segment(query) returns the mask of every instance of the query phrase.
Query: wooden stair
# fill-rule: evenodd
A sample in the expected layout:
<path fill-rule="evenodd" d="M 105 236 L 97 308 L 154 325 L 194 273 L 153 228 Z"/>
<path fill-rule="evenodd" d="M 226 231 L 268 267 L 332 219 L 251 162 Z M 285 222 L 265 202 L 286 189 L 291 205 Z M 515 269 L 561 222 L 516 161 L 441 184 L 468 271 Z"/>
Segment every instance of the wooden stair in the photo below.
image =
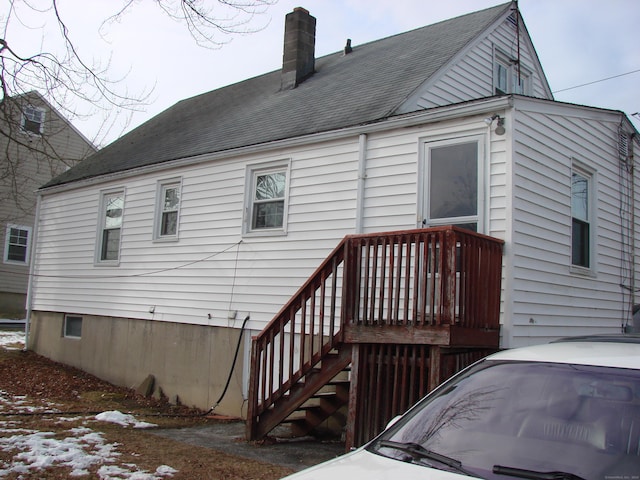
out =
<path fill-rule="evenodd" d="M 292 434 L 301 436 L 316 432 L 329 417 L 341 416 L 345 427 L 345 447 L 359 446 L 379 432 L 390 419 L 399 414 L 446 378 L 499 345 L 499 328 L 502 256 L 503 241 L 453 226 L 372 234 L 349 235 L 338 245 L 252 342 L 246 434 L 247 440 L 259 440 L 282 423 L 291 424 Z M 338 376 L 349 366 L 353 369 L 345 379 Z"/>
<path fill-rule="evenodd" d="M 340 412 L 348 405 L 349 399 L 350 381 L 349 377 L 350 369 L 348 368 L 341 372 L 298 408 L 296 412 L 283 422 L 291 424 L 291 434 L 295 437 L 300 437 L 310 435 L 318 437 L 323 436 L 336 436 L 337 430 L 341 433 L 346 425 L 347 418 L 346 414 Z M 332 425 L 326 422 L 331 418 L 335 419 Z"/>
<path fill-rule="evenodd" d="M 260 414 L 258 426 L 254 432 L 258 439 L 266 436 L 272 429 L 283 423 L 291 423 L 293 436 L 301 436 L 309 433 L 348 402 L 348 396 L 349 386 L 343 382 L 334 382 L 335 378 L 348 367 L 351 361 L 351 345 L 342 344 L 333 352 L 325 355 L 320 363 L 290 388 L 289 392 L 276 401 L 271 407 Z M 334 385 L 334 392 L 320 391 L 328 385 Z M 311 399 L 318 399 L 318 404 L 308 404 Z M 301 411 L 305 415 L 301 417 L 298 415 Z"/>

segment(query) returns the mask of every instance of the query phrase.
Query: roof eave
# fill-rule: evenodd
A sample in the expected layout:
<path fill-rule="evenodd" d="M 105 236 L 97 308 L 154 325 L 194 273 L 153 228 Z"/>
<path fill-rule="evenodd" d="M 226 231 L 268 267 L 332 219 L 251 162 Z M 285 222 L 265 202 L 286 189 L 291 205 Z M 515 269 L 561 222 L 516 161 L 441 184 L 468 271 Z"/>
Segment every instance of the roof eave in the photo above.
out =
<path fill-rule="evenodd" d="M 263 153 L 275 150 L 365 134 L 373 133 L 398 128 L 404 128 L 481 114 L 499 109 L 509 108 L 512 104 L 512 96 L 500 96 L 475 100 L 377 119 L 366 123 L 297 137 L 240 147 L 232 149 L 201 154 L 111 173 L 76 180 L 66 183 L 41 187 L 38 191 L 38 195 L 43 195 L 73 190 L 84 187 L 161 171 L 198 164 L 207 161 L 232 158 L 257 153 Z"/>

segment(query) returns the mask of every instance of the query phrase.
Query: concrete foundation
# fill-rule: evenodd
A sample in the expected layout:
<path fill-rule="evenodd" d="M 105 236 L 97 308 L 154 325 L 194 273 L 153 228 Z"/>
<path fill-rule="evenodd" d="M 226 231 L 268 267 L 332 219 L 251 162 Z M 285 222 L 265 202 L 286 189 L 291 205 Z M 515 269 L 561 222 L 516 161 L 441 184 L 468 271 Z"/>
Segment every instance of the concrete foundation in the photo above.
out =
<path fill-rule="evenodd" d="M 146 320 L 82 315 L 81 337 L 77 338 L 64 336 L 64 313 L 34 311 L 31 318 L 28 348 L 50 359 L 79 368 L 111 383 L 135 389 L 151 374 L 155 379 L 155 389 L 160 389 L 169 399 L 178 399 L 182 404 L 207 410 L 217 402 L 225 387 L 240 334 L 239 329 L 184 324 Z M 246 411 L 245 401 L 243 397 L 243 356 L 242 345 L 226 395 L 216 409 L 216 413 L 244 418 Z"/>

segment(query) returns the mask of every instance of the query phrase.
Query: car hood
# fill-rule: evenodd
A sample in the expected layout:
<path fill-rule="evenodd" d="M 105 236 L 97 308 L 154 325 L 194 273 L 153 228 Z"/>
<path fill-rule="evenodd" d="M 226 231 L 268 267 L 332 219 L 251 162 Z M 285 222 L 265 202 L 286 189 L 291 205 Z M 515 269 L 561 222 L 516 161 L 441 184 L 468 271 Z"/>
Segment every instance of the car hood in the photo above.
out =
<path fill-rule="evenodd" d="M 408 480 L 414 479 L 437 480 L 457 480 L 464 479 L 469 480 L 471 477 L 417 465 L 395 460 L 371 453 L 363 449 L 359 449 L 355 451 L 289 476 L 286 480 L 313 480 L 317 479 L 344 480 L 396 480 L 400 478 Z"/>

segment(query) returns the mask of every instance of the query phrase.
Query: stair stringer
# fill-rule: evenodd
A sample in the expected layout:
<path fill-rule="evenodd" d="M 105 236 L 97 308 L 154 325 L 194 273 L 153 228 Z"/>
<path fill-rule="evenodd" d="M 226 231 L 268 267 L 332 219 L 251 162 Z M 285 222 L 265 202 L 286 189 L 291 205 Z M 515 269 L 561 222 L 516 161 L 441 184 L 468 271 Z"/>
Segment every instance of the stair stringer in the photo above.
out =
<path fill-rule="evenodd" d="M 337 353 L 327 353 L 322 357 L 321 366 L 307 374 L 290 388 L 289 392 L 276 401 L 273 406 L 260 414 L 255 425 L 255 438 L 262 438 L 279 425 L 314 395 L 319 390 L 327 384 L 351 363 L 352 345 L 343 343 L 336 347 Z"/>

